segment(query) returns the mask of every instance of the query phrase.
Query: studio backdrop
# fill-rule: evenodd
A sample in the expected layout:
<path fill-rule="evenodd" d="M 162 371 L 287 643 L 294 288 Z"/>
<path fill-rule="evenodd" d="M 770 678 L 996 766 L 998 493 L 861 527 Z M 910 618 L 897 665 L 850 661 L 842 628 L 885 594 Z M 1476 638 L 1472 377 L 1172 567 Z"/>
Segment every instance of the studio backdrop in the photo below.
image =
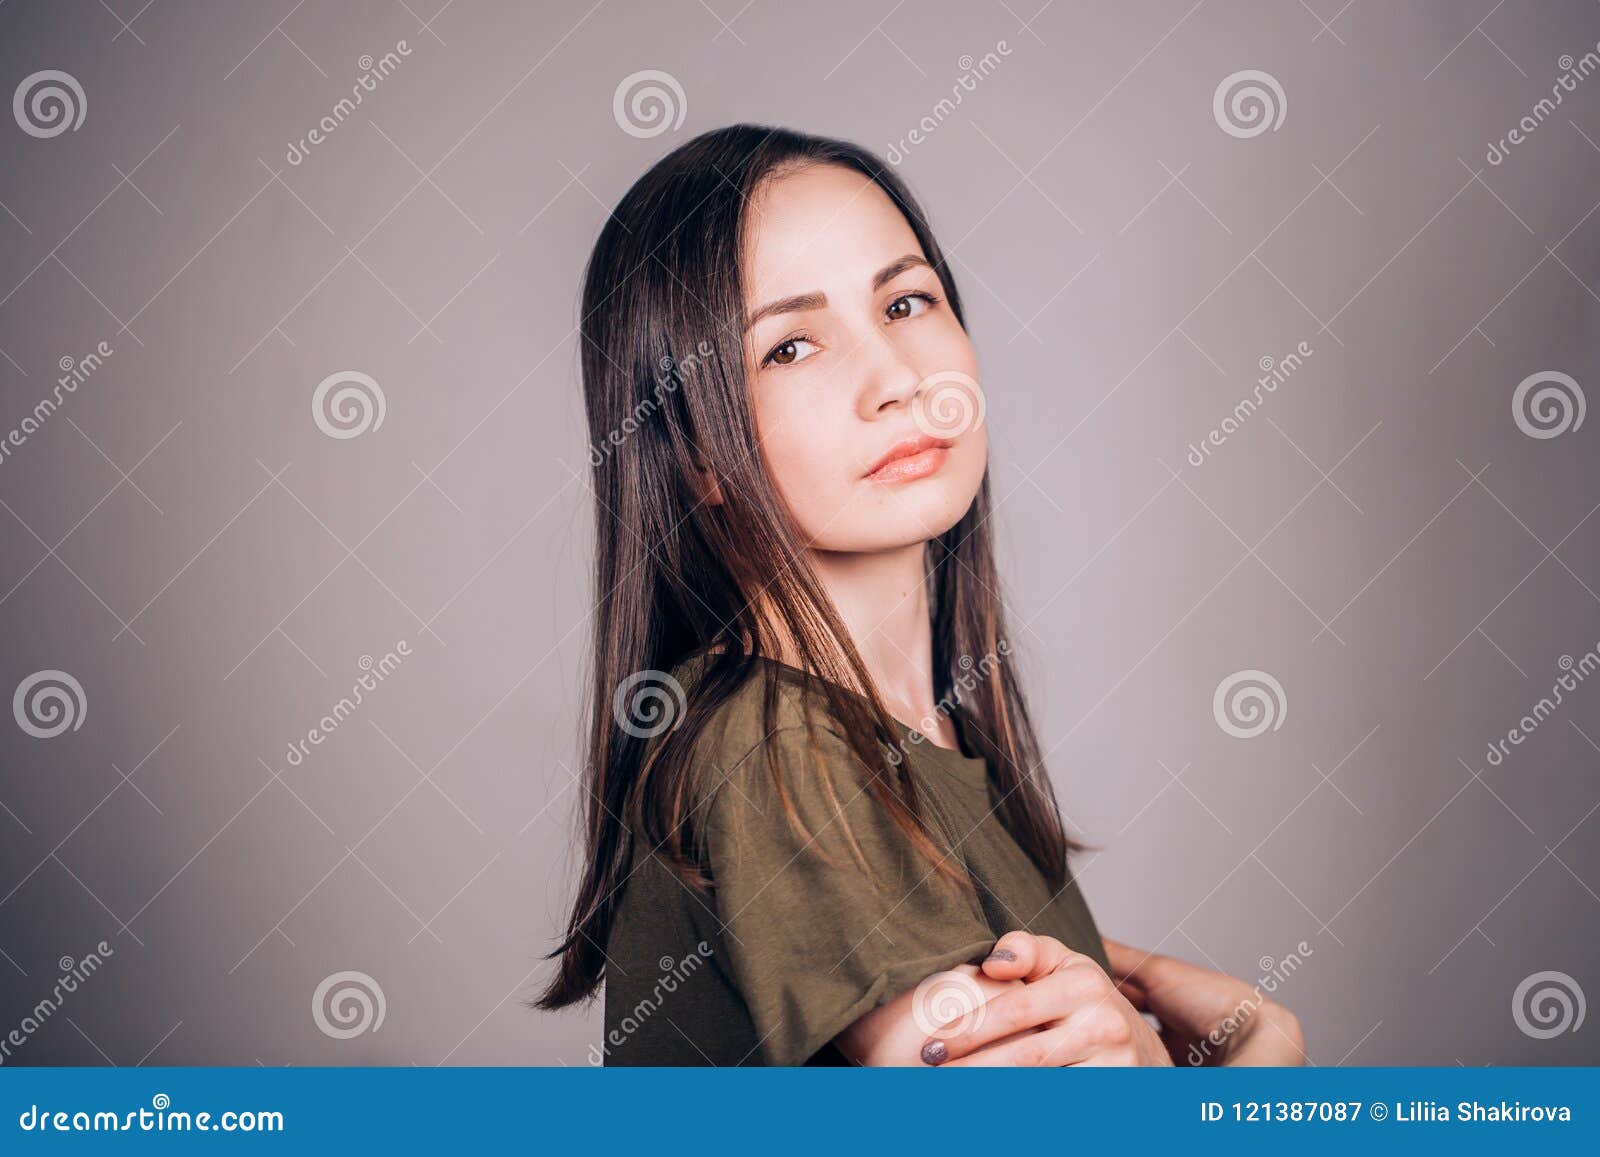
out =
<path fill-rule="evenodd" d="M 1600 9 L 1592 3 L 894 3 L 662 2 L 11 0 L 0 13 L 0 359 L 0 757 L 0 1024 L 6 1064 L 591 1064 L 599 1011 L 530 1012 L 572 897 L 592 548 L 591 467 L 576 364 L 582 264 L 612 205 L 655 160 L 700 131 L 741 121 L 852 139 L 884 157 L 926 205 L 964 299 L 982 373 L 1006 607 L 1056 793 L 1087 851 L 1074 868 L 1106 934 L 1243 977 L 1298 1013 L 1315 1064 L 1565 1064 L 1600 1061 L 1585 999 L 1600 994 L 1600 476 L 1600 168 Z"/>

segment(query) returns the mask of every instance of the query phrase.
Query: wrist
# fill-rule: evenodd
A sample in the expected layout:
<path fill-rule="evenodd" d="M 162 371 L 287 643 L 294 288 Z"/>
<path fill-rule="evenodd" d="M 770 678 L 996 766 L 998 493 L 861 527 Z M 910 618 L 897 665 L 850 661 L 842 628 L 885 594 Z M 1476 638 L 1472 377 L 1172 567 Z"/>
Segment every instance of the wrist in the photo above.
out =
<path fill-rule="evenodd" d="M 1249 1019 L 1227 1043 L 1221 1063 L 1226 1066 L 1295 1066 L 1305 1064 L 1304 1036 L 1297 1017 L 1285 1006 L 1267 1000 L 1256 1009 Z"/>

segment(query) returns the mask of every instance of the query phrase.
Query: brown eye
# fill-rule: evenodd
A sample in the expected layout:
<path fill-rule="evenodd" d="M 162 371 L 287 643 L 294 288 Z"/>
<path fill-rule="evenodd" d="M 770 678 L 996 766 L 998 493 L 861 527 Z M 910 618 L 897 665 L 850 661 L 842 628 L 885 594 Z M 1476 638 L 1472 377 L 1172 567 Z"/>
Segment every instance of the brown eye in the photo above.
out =
<path fill-rule="evenodd" d="M 921 292 L 913 292 L 905 295 L 892 302 L 885 311 L 886 318 L 891 321 L 903 320 L 920 315 L 931 309 L 936 299 L 932 295 Z"/>
<path fill-rule="evenodd" d="M 802 335 L 788 339 L 774 347 L 763 359 L 761 363 L 762 368 L 773 366 L 785 367 L 795 365 L 816 353 L 816 344 L 810 339 Z M 801 346 L 812 347 L 802 353 Z"/>

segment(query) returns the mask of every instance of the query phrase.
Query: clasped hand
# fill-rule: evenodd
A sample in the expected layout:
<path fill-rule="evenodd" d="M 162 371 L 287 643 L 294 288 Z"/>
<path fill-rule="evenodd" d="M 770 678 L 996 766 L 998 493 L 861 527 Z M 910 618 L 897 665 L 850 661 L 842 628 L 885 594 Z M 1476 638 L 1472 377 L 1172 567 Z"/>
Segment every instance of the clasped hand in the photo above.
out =
<path fill-rule="evenodd" d="M 921 1060 L 932 1066 L 1172 1066 L 1175 1062 L 1233 1065 L 1302 1064 L 1305 1056 L 1299 1025 L 1287 1009 L 1261 996 L 1240 980 L 1172 958 L 1144 952 L 1108 939 L 1104 942 L 1112 969 L 1110 975 L 1091 957 L 1068 948 L 1058 940 L 1018 930 L 1003 936 L 982 963 L 951 970 L 984 993 L 983 1003 L 934 1027 L 921 1049 Z M 1141 1014 L 1149 1012 L 1162 1023 L 1159 1034 Z"/>

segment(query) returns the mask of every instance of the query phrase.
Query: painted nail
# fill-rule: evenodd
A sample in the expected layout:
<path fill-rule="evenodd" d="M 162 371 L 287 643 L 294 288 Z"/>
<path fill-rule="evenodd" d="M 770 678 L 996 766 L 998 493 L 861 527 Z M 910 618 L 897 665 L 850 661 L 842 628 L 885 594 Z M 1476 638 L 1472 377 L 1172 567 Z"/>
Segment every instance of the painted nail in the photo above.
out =
<path fill-rule="evenodd" d="M 986 959 L 1005 962 L 1014 962 L 1018 959 L 1016 953 L 1010 949 L 1000 948 L 996 948 Z"/>
<path fill-rule="evenodd" d="M 925 1064 L 935 1066 L 943 1064 L 948 1058 L 948 1048 L 944 1041 L 938 1040 L 929 1040 L 921 1050 L 921 1057 Z"/>

